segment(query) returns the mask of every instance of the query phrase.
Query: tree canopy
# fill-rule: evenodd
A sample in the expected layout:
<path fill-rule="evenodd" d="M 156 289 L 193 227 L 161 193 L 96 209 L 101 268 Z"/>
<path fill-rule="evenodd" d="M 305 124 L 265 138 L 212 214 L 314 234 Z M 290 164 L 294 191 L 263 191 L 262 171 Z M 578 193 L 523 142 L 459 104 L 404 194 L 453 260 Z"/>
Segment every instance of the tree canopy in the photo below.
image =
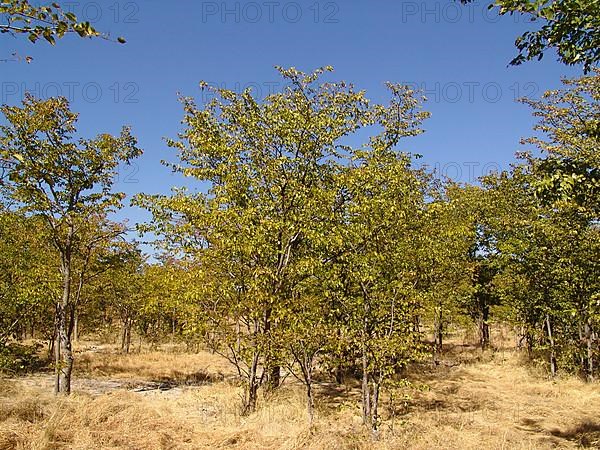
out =
<path fill-rule="evenodd" d="M 513 65 L 519 65 L 526 61 L 537 59 L 541 59 L 546 51 L 553 49 L 557 52 L 559 61 L 568 65 L 582 64 L 586 73 L 592 70 L 600 60 L 600 3 L 596 0 L 497 0 L 490 4 L 488 8 L 497 8 L 500 15 L 511 14 L 520 14 L 530 19 L 533 24 L 542 23 L 538 29 L 526 31 L 516 39 L 515 45 L 520 53 L 509 63 Z M 470 3 L 474 0 L 461 0 L 462 3 Z"/>

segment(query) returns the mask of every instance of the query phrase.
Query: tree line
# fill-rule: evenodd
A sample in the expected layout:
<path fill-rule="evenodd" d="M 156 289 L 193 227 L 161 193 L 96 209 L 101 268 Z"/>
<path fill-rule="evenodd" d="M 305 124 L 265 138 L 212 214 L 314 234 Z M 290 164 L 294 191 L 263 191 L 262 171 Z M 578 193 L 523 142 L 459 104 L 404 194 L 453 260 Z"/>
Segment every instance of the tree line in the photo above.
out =
<path fill-rule="evenodd" d="M 152 220 L 138 226 L 140 232 L 156 235 L 157 262 L 149 263 L 136 242 L 126 239 L 127 225 L 108 219 L 123 205 L 124 195 L 113 190 L 117 168 L 143 153 L 127 126 L 116 136 L 101 134 L 91 139 L 77 138 L 77 117 L 66 99 L 26 97 L 20 106 L 2 106 L 5 124 L 0 127 L 0 148 L 2 208 L 0 212 L 0 345 L 5 356 L 19 339 L 30 337 L 47 340 L 56 376 L 56 393 L 69 393 L 74 360 L 72 342 L 83 332 L 103 332 L 109 325 L 120 329 L 122 351 L 129 352 L 133 334 L 151 343 L 170 338 L 211 349 L 231 362 L 244 385 L 243 413 L 256 410 L 260 389 L 275 390 L 289 374 L 305 385 L 307 416 L 314 417 L 315 379 L 356 377 L 361 381 L 363 422 L 376 431 L 381 419 L 379 411 L 381 391 L 403 383 L 406 366 L 441 354 L 445 338 L 454 325 L 477 327 L 481 348 L 490 346 L 490 327 L 502 323 L 514 327 L 524 353 L 533 361 L 544 361 L 550 374 L 576 373 L 591 381 L 599 374 L 600 252 L 599 201 L 600 75 L 596 70 L 536 99 L 524 99 L 538 121 L 532 137 L 524 140 L 528 147 L 509 170 L 487 175 L 471 186 L 440 179 L 405 148 L 410 138 L 421 134 L 429 113 L 423 109 L 423 98 L 407 86 L 387 83 L 388 102 L 376 102 L 349 83 L 330 80 L 330 66 L 309 73 L 277 67 L 287 89 L 262 99 L 201 83 L 212 94 L 209 101 L 199 106 L 193 98 L 181 97 L 184 114 L 182 133 L 168 142 L 179 158 L 168 167 L 198 182 L 199 190 L 176 188 L 168 195 L 140 194 L 131 203 L 151 212 Z"/>

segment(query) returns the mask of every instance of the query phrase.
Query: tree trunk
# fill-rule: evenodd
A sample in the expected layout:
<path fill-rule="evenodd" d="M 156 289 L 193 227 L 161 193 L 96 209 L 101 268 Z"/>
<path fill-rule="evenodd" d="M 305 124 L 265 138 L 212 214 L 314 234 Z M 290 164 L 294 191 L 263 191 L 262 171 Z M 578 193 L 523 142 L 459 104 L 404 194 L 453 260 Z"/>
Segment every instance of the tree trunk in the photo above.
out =
<path fill-rule="evenodd" d="M 435 354 L 442 354 L 443 342 L 443 316 L 442 307 L 436 309 L 436 315 L 434 323 L 434 338 Z"/>
<path fill-rule="evenodd" d="M 128 354 L 130 350 L 131 336 L 132 321 L 130 318 L 126 318 L 123 323 L 122 331 L 121 348 L 122 353 Z"/>
<path fill-rule="evenodd" d="M 73 341 L 78 343 L 79 339 L 79 316 L 76 311 L 74 314 L 73 321 Z"/>
<path fill-rule="evenodd" d="M 378 413 L 378 409 L 380 390 L 380 380 L 374 381 L 372 382 L 372 386 L 373 392 L 372 390 L 371 409 L 371 431 L 376 438 L 378 431 L 379 420 Z"/>
<path fill-rule="evenodd" d="M 589 317 L 588 318 L 585 325 L 586 355 L 587 362 L 586 367 L 586 373 L 588 381 L 594 381 L 594 365 L 593 342 L 593 332 Z"/>
<path fill-rule="evenodd" d="M 490 344 L 489 319 L 489 306 L 485 305 L 482 309 L 480 314 L 479 323 L 479 329 L 480 345 L 482 349 L 486 349 Z"/>
<path fill-rule="evenodd" d="M 267 384 L 268 390 L 274 390 L 278 388 L 281 384 L 281 366 L 274 366 L 268 369 Z"/>
<path fill-rule="evenodd" d="M 71 390 L 71 377 L 73 366 L 73 357 L 70 338 L 72 321 L 69 321 L 69 316 L 73 313 L 70 301 L 71 297 L 71 248 L 68 243 L 61 257 L 61 272 L 63 285 L 61 301 L 57 304 L 55 325 L 56 329 L 55 360 L 55 393 L 69 395 Z"/>
<path fill-rule="evenodd" d="M 579 368 L 581 376 L 587 378 L 587 369 L 586 356 L 582 350 L 578 348 L 577 354 L 575 358 L 578 359 Z M 585 334 L 584 329 L 585 328 L 580 321 L 578 324 L 578 330 L 579 340 L 580 344 L 586 342 L 586 338 Z"/>
<path fill-rule="evenodd" d="M 176 326 L 176 320 L 174 316 L 172 316 L 171 319 L 171 344 L 173 344 L 175 340 Z"/>
<path fill-rule="evenodd" d="M 366 425 L 370 422 L 371 416 L 371 404 L 369 384 L 369 372 L 367 350 L 367 339 L 369 335 L 369 329 L 370 307 L 368 300 L 367 290 L 365 286 L 361 283 L 363 294 L 363 326 L 361 338 L 362 366 L 362 388 L 363 424 Z"/>
<path fill-rule="evenodd" d="M 365 426 L 369 423 L 371 415 L 371 404 L 369 384 L 368 367 L 368 363 L 367 359 L 366 350 L 363 344 L 362 361 L 362 390 L 363 422 Z"/>
<path fill-rule="evenodd" d="M 258 354 L 254 354 L 253 361 L 248 374 L 248 384 L 247 391 L 245 396 L 244 403 L 242 411 L 242 415 L 246 416 L 250 414 L 256 410 L 258 392 L 258 388 L 260 383 L 258 377 Z"/>
<path fill-rule="evenodd" d="M 342 385 L 344 382 L 344 370 L 343 365 L 340 363 L 336 365 L 335 372 L 335 380 L 338 385 Z"/>
<path fill-rule="evenodd" d="M 48 360 L 50 360 L 53 356 L 55 352 L 56 342 L 56 328 L 57 330 L 56 321 L 56 316 L 55 318 L 55 324 L 53 333 L 52 337 L 48 341 Z"/>
<path fill-rule="evenodd" d="M 279 365 L 275 363 L 273 356 L 272 347 L 273 344 L 272 339 L 271 330 L 274 325 L 272 319 L 271 320 L 272 310 L 270 306 L 265 309 L 263 320 L 263 333 L 268 340 L 268 351 L 265 359 L 266 373 L 266 384 L 267 390 L 275 390 L 281 385 L 281 369 Z"/>
<path fill-rule="evenodd" d="M 309 421 L 309 424 L 313 425 L 314 417 L 314 397 L 312 389 L 312 378 L 309 372 L 306 382 L 307 407 L 307 413 Z"/>
<path fill-rule="evenodd" d="M 549 344 L 550 346 L 550 353 L 549 357 L 551 373 L 552 377 L 556 376 L 557 370 L 557 363 L 555 353 L 555 347 L 550 318 L 549 314 L 546 314 L 546 324 Z"/>
<path fill-rule="evenodd" d="M 71 375 L 73 366 L 73 358 L 70 339 L 68 335 L 66 313 L 62 303 L 57 306 L 57 316 L 56 325 L 57 327 L 55 347 L 55 373 L 56 377 L 54 390 L 56 394 L 70 394 Z"/>

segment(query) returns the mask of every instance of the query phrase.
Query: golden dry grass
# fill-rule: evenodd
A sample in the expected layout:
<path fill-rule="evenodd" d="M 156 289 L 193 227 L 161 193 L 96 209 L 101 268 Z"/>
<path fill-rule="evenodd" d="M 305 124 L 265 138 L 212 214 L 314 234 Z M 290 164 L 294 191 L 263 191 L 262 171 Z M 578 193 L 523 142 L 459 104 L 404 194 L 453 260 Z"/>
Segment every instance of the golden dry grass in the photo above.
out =
<path fill-rule="evenodd" d="M 302 387 L 288 380 L 279 392 L 267 399 L 261 398 L 259 411 L 248 417 L 240 417 L 239 410 L 241 390 L 230 376 L 232 370 L 219 357 L 207 353 L 191 354 L 160 351 L 123 355 L 107 349 L 79 353 L 78 377 L 88 379 L 87 387 L 110 380 L 172 380 L 173 384 L 169 390 L 132 391 L 119 386 L 94 390 L 75 387 L 75 394 L 67 398 L 53 398 L 45 376 L 0 381 L 0 449 L 195 449 L 224 448 L 249 449 L 501 449 L 600 448 L 600 392 L 598 384 L 587 384 L 572 377 L 552 381 L 521 363 L 518 354 L 510 350 L 483 353 L 473 347 L 457 345 L 439 365 L 416 368 L 409 373 L 414 385 L 395 396 L 408 395 L 391 409 L 388 396 L 383 399 L 384 422 L 377 442 L 362 428 L 355 386 L 338 387 L 325 383 L 319 386 L 317 418 L 312 428 L 307 425 Z"/>
<path fill-rule="evenodd" d="M 180 348 L 168 346 L 151 351 L 134 352 L 125 355 L 110 347 L 84 347 L 76 352 L 75 373 L 84 377 L 157 381 L 167 380 L 180 382 L 191 381 L 200 381 L 205 378 L 209 381 L 214 381 L 235 375 L 232 367 L 224 358 L 204 352 L 196 353 L 183 353 Z"/>

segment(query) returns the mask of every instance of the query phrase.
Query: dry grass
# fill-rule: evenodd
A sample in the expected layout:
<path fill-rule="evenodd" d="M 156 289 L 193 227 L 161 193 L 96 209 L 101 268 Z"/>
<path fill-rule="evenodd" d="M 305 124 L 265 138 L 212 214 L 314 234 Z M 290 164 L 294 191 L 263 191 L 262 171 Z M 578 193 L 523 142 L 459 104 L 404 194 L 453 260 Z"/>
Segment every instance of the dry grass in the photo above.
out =
<path fill-rule="evenodd" d="M 169 381 L 181 383 L 208 381 L 217 381 L 234 375 L 232 367 L 224 358 L 206 352 L 192 353 L 182 352 L 180 348 L 169 346 L 150 351 L 133 352 L 129 354 L 123 354 L 107 346 L 82 346 L 76 353 L 76 361 L 75 368 L 76 376 L 99 378 L 124 379 L 154 381 Z"/>
<path fill-rule="evenodd" d="M 230 368 L 220 359 L 207 353 L 189 354 L 170 352 L 149 352 L 122 356 L 108 349 L 84 349 L 79 355 L 78 375 L 107 389 L 88 390 L 75 388 L 76 393 L 68 398 L 53 398 L 43 376 L 0 381 L 0 449 L 193 449 L 226 448 L 249 449 L 403 449 L 528 449 L 600 447 L 600 393 L 597 384 L 586 384 L 574 378 L 553 381 L 521 364 L 518 355 L 511 351 L 486 352 L 464 345 L 456 345 L 439 365 L 416 368 L 409 373 L 415 387 L 402 391 L 408 397 L 391 408 L 388 397 L 383 400 L 384 421 L 379 439 L 375 442 L 361 424 L 356 388 L 322 384 L 319 389 L 317 420 L 312 428 L 307 425 L 302 387 L 289 382 L 275 395 L 261 401 L 260 409 L 248 418 L 239 415 L 240 389 L 230 377 Z M 169 390 L 130 391 L 119 385 L 105 385 L 114 379 L 135 380 L 176 380 Z"/>

